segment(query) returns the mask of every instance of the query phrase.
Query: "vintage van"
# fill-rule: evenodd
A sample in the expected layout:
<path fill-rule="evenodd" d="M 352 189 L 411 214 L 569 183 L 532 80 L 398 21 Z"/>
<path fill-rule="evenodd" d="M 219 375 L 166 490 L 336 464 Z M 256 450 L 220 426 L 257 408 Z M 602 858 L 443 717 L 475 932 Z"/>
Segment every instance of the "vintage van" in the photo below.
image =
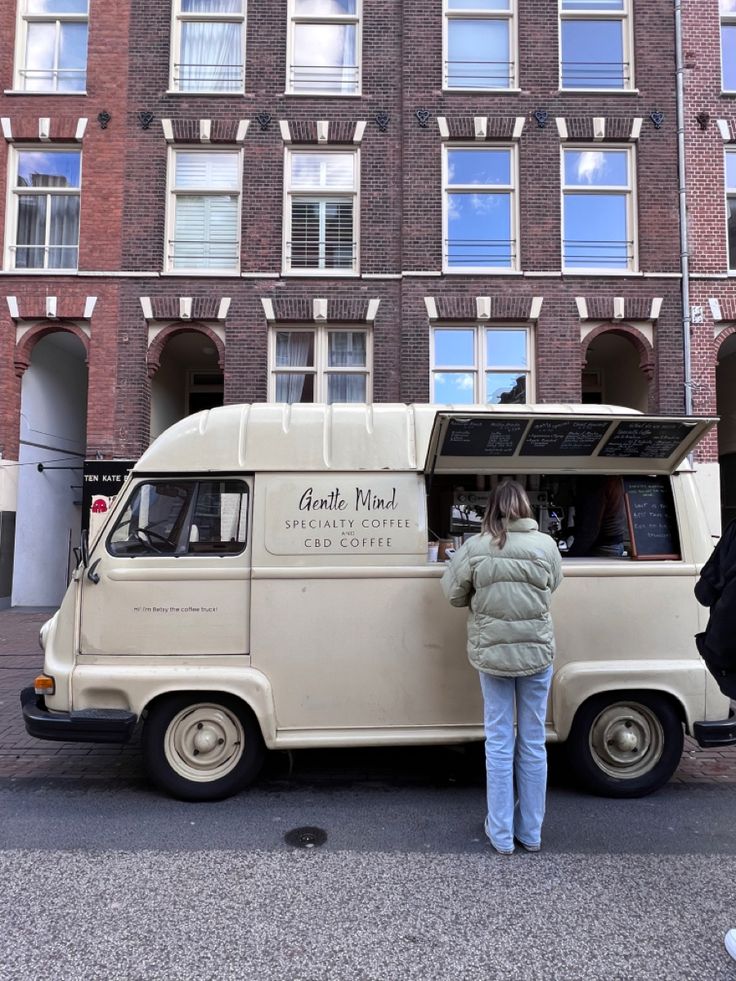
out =
<path fill-rule="evenodd" d="M 565 579 L 553 602 L 558 650 L 546 724 L 549 741 L 565 742 L 570 765 L 583 784 L 596 792 L 624 797 L 646 794 L 668 780 L 679 762 L 685 731 L 705 746 L 736 742 L 736 719 L 698 656 L 692 639 L 707 617 L 693 597 L 693 585 L 713 546 L 692 472 L 683 461 L 714 420 L 652 417 L 608 406 L 256 405 L 230 405 L 185 418 L 159 437 L 136 463 L 102 528 L 84 552 L 60 609 L 41 630 L 45 672 L 21 696 L 27 731 L 42 739 L 124 742 L 141 722 L 144 760 L 154 782 L 181 799 L 204 800 L 232 795 L 255 779 L 267 749 L 457 743 L 482 739 L 480 688 L 465 653 L 465 611 L 448 607 L 439 588 L 444 562 L 428 561 L 428 541 L 457 542 L 477 530 L 488 491 L 502 475 L 514 475 L 526 484 L 542 528 L 557 536 L 562 551 L 574 535 L 574 511 L 592 475 L 611 475 L 625 482 L 629 532 L 623 557 L 563 558 Z"/>

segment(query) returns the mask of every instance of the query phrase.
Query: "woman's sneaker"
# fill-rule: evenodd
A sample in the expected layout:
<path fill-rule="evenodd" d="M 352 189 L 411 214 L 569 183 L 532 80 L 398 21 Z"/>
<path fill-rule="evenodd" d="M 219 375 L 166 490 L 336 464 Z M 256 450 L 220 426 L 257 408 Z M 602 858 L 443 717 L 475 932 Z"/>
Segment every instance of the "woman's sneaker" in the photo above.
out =
<path fill-rule="evenodd" d="M 541 852 L 541 843 L 533 844 L 528 844 L 517 838 L 514 838 L 515 842 L 528 852 Z"/>
<path fill-rule="evenodd" d="M 484 825 L 484 831 L 491 845 L 496 852 L 502 855 L 510 855 L 514 854 L 514 847 L 508 848 L 502 848 L 495 844 L 495 843 L 491 837 L 488 826 L 488 817 L 485 818 Z"/>
<path fill-rule="evenodd" d="M 725 936 L 725 946 L 727 951 L 734 960 L 736 960 L 736 929 L 730 929 Z"/>

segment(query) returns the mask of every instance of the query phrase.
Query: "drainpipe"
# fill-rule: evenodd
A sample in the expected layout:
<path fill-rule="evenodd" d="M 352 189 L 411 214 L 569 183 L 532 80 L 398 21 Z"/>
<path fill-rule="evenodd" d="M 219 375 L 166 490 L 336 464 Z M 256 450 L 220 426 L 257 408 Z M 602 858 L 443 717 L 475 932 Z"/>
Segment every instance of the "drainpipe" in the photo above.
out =
<path fill-rule="evenodd" d="M 674 0 L 676 57 L 676 93 L 678 158 L 679 200 L 681 266 L 681 282 L 684 376 L 685 408 L 686 415 L 693 414 L 691 350 L 690 329 L 691 325 L 690 304 L 689 273 L 688 223 L 687 212 L 685 140 L 684 75 L 683 40 L 682 31 L 682 0 Z"/>

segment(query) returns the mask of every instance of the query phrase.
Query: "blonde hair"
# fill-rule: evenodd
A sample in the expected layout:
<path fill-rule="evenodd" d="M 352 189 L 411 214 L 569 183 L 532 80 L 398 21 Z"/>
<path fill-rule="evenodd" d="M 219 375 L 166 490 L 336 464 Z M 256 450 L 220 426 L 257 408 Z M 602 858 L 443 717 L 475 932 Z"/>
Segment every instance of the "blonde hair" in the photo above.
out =
<path fill-rule="evenodd" d="M 503 481 L 495 488 L 490 497 L 489 504 L 482 522 L 482 532 L 490 534 L 495 544 L 502 549 L 506 542 L 509 522 L 522 518 L 533 518 L 533 513 L 530 503 L 524 488 L 518 481 L 508 479 Z"/>

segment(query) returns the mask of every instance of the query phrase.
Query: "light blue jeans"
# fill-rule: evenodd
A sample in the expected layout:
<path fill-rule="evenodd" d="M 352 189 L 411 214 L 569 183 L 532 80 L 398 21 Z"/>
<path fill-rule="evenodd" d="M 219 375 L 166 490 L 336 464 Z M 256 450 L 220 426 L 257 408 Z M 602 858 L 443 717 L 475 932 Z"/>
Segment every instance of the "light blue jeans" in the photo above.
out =
<path fill-rule="evenodd" d="M 551 665 L 540 673 L 523 677 L 501 678 L 479 671 L 484 703 L 484 716 L 487 781 L 487 831 L 493 845 L 503 851 L 512 850 L 514 837 L 523 843 L 532 846 L 540 844 L 546 797 L 547 763 L 545 744 L 545 717 L 552 672 Z M 516 705 L 517 723 L 516 735 L 514 724 L 514 709 Z M 516 785 L 516 799 L 514 791 L 514 778 Z"/>

